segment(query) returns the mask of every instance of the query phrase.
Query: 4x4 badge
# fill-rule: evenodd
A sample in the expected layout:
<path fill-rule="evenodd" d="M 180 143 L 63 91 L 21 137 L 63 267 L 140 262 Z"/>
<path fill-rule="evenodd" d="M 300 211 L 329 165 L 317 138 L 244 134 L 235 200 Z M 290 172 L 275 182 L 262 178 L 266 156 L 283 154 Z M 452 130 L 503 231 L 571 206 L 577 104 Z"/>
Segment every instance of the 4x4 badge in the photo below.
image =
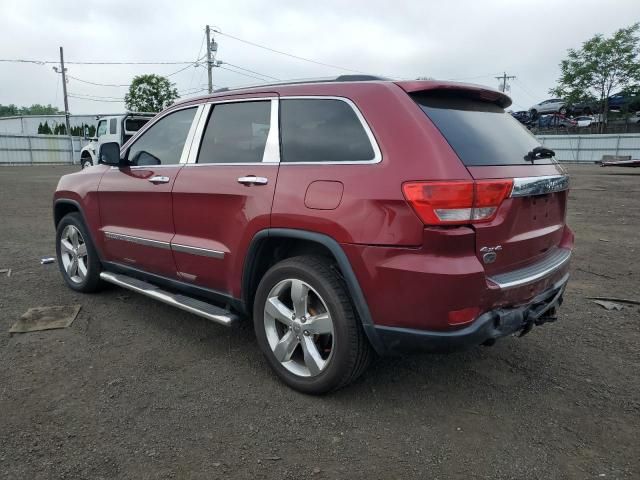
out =
<path fill-rule="evenodd" d="M 495 262 L 497 256 L 497 252 L 502 250 L 502 245 L 498 245 L 494 247 L 482 247 L 479 251 L 483 254 L 482 259 L 485 264 L 489 264 Z"/>

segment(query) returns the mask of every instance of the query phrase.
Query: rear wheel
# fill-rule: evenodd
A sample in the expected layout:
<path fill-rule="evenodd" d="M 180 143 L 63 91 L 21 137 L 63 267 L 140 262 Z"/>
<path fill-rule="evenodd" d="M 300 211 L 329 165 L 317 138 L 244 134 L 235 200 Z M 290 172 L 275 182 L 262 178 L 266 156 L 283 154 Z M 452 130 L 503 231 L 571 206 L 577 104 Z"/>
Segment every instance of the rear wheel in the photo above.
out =
<path fill-rule="evenodd" d="M 92 159 L 89 157 L 84 157 L 81 161 L 81 168 L 84 169 L 92 166 L 93 164 Z"/>
<path fill-rule="evenodd" d="M 100 274 L 100 263 L 97 253 L 79 213 L 69 213 L 59 222 L 56 233 L 56 250 L 58 265 L 64 279 L 69 287 L 79 292 L 92 292 L 98 290 L 101 285 Z"/>
<path fill-rule="evenodd" d="M 562 115 L 566 115 L 568 112 L 568 111 L 567 107 L 564 106 L 559 109 L 559 113 Z"/>
<path fill-rule="evenodd" d="M 316 256 L 302 256 L 288 259 L 276 264 L 264 275 L 257 289 L 254 305 L 254 326 L 259 346 L 277 375 L 289 386 L 304 393 L 320 394 L 340 388 L 354 381 L 365 369 L 371 358 L 371 348 L 354 311 L 342 280 L 331 267 L 327 259 Z"/>

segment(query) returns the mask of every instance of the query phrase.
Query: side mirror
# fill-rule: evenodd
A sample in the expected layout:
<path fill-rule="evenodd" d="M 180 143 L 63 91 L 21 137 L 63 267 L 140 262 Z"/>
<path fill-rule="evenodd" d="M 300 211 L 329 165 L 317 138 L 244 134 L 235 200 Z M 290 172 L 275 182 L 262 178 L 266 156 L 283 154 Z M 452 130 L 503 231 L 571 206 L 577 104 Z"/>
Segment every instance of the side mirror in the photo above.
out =
<path fill-rule="evenodd" d="M 120 157 L 120 145 L 116 142 L 110 142 L 102 144 L 100 147 L 98 158 L 99 158 L 99 162 L 107 165 L 116 166 L 120 165 L 121 162 Z"/>

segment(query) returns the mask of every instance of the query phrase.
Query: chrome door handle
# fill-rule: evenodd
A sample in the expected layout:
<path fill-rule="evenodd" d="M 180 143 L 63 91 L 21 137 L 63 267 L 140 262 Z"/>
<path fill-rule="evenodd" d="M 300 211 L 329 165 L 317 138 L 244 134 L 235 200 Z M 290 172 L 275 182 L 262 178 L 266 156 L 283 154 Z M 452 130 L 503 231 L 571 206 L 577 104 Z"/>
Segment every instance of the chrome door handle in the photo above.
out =
<path fill-rule="evenodd" d="M 154 176 L 150 178 L 149 177 L 148 181 L 155 184 L 166 183 L 168 183 L 170 180 L 171 179 L 167 176 Z"/>
<path fill-rule="evenodd" d="M 240 183 L 248 186 L 253 185 L 265 185 L 268 183 L 268 179 L 265 177 L 260 177 L 253 175 L 248 175 L 250 176 L 246 176 L 240 177 L 236 180 Z"/>

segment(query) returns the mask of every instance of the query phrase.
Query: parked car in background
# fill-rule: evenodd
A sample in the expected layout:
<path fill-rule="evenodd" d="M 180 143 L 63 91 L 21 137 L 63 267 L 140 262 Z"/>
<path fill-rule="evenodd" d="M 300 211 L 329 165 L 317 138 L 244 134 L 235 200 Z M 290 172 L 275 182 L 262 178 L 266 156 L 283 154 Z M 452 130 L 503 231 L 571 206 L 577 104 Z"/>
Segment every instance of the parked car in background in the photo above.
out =
<path fill-rule="evenodd" d="M 290 387 L 317 395 L 349 384 L 365 370 L 374 350 L 383 355 L 417 350 L 444 351 L 492 344 L 499 339 L 555 320 L 567 284 L 574 237 L 566 222 L 569 178 L 553 154 L 503 110 L 512 103 L 506 94 L 480 86 L 434 81 L 389 81 L 382 79 L 344 76 L 331 80 L 227 90 L 177 103 L 160 113 L 123 147 L 113 142 L 101 144 L 102 165 L 61 177 L 53 198 L 57 260 L 63 280 L 77 292 L 93 292 L 107 281 L 227 326 L 251 317 L 258 345 L 276 374 Z"/>
<path fill-rule="evenodd" d="M 96 135 L 90 139 L 90 143 L 81 149 L 81 168 L 83 169 L 98 164 L 97 152 L 102 144 L 109 142 L 115 142 L 122 146 L 125 143 L 152 118 L 156 114 L 150 113 L 128 113 L 123 115 L 105 116 L 97 118 Z"/>
<path fill-rule="evenodd" d="M 640 124 L 640 111 L 637 111 L 627 118 L 627 123 L 638 124 Z"/>
<path fill-rule="evenodd" d="M 595 121 L 594 117 L 590 116 L 580 116 L 572 119 L 573 121 L 577 122 L 577 126 L 580 127 L 587 127 L 594 123 L 595 123 Z"/>
<path fill-rule="evenodd" d="M 576 127 L 579 125 L 574 119 L 569 118 L 564 115 L 557 113 L 552 113 L 554 114 L 543 115 L 538 118 L 537 123 L 538 128 Z"/>
<path fill-rule="evenodd" d="M 585 102 L 580 102 L 569 105 L 568 109 L 571 115 L 578 115 L 589 116 L 596 112 L 600 111 L 597 101 L 583 101 Z"/>
<path fill-rule="evenodd" d="M 526 126 L 530 125 L 530 124 L 532 120 L 530 113 L 527 111 L 519 111 L 515 112 L 510 112 L 513 117 L 521 123 Z"/>
<path fill-rule="evenodd" d="M 559 113 L 565 116 L 568 112 L 568 108 L 566 103 L 564 100 L 555 98 L 546 100 L 538 104 L 532 106 L 529 110 L 530 115 L 534 118 L 541 114 L 554 113 Z"/>
<path fill-rule="evenodd" d="M 631 111 L 635 111 L 640 109 L 640 95 L 636 92 L 630 92 L 620 91 L 610 96 L 608 100 L 608 106 L 610 110 L 618 111 L 622 110 Z"/>

